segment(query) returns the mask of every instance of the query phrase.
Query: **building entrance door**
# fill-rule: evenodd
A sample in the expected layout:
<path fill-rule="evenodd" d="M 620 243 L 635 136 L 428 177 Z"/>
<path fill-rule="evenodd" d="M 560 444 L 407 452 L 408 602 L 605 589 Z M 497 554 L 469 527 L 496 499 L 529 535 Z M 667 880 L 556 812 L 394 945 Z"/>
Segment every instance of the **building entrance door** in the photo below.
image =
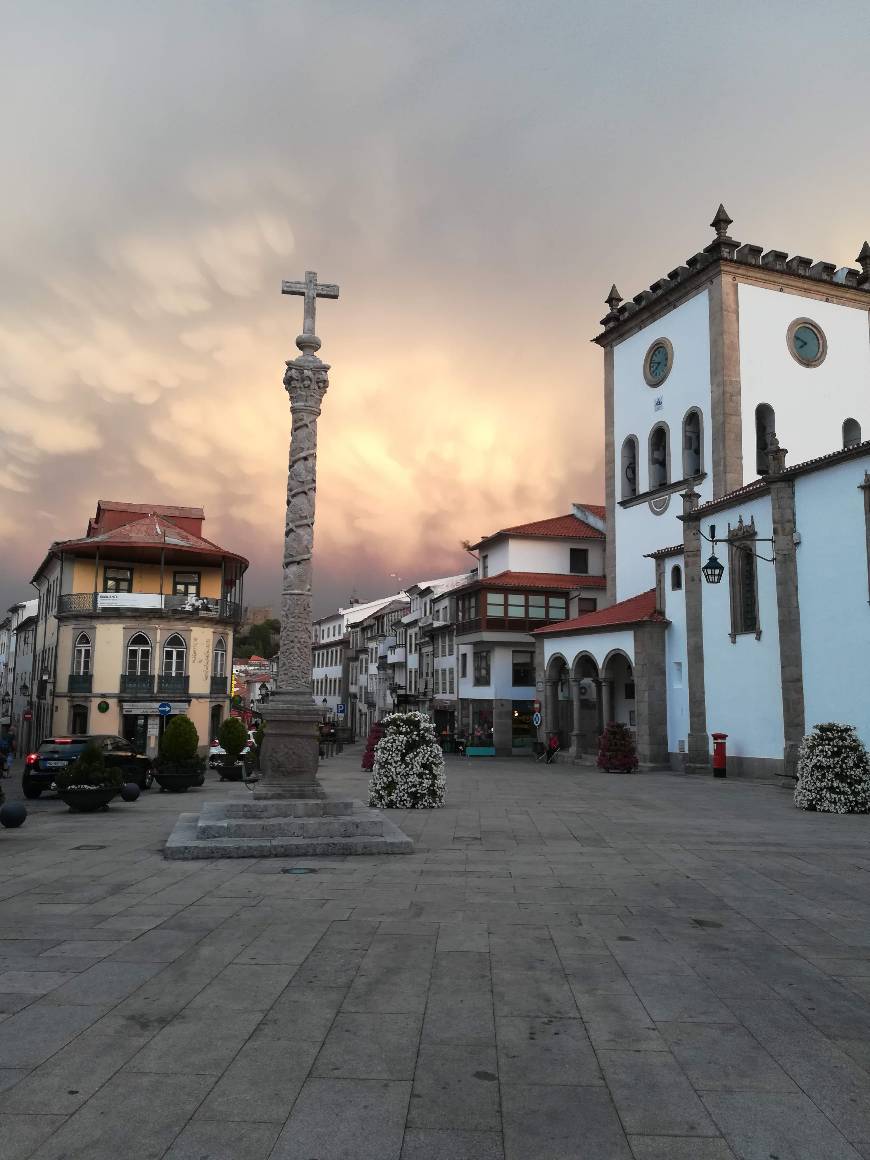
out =
<path fill-rule="evenodd" d="M 143 714 L 138 715 L 127 714 L 123 715 L 123 736 L 137 752 L 145 754 L 147 745 L 147 716 Z"/>

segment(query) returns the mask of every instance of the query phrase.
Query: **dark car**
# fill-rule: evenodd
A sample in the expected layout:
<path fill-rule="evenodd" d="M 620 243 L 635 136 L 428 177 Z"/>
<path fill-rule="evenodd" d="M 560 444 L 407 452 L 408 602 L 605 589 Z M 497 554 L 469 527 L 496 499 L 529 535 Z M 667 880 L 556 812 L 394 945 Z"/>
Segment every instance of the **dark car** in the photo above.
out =
<path fill-rule="evenodd" d="M 137 752 L 130 743 L 121 737 L 110 735 L 88 735 L 80 736 L 48 738 L 43 740 L 36 751 L 27 755 L 22 776 L 22 789 L 25 797 L 29 799 L 38 798 L 43 790 L 49 790 L 57 774 L 74 762 L 89 743 L 96 743 L 102 749 L 107 765 L 119 768 L 125 782 L 134 782 L 141 789 L 149 789 L 153 781 L 153 764 L 150 758 Z"/>

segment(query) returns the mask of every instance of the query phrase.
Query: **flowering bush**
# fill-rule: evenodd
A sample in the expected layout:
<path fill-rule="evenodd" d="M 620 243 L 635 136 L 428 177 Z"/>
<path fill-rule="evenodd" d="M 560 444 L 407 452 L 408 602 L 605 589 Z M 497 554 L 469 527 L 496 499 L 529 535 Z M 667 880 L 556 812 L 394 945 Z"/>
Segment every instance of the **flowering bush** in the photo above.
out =
<path fill-rule="evenodd" d="M 611 722 L 606 727 L 600 738 L 597 765 L 605 771 L 629 773 L 637 771 L 638 760 L 633 736 L 629 728 L 623 723 Z"/>
<path fill-rule="evenodd" d="M 796 806 L 808 810 L 838 813 L 870 813 L 870 758 L 865 747 L 852 726 L 829 722 L 816 725 L 811 733 L 805 737 L 800 747 L 794 799 Z"/>
<path fill-rule="evenodd" d="M 436 738 L 434 726 L 428 715 L 417 712 L 389 714 L 383 721 L 384 733 L 376 745 L 371 779 L 369 785 L 369 805 L 380 808 L 436 808 L 443 805 L 446 785 L 443 755 Z"/>

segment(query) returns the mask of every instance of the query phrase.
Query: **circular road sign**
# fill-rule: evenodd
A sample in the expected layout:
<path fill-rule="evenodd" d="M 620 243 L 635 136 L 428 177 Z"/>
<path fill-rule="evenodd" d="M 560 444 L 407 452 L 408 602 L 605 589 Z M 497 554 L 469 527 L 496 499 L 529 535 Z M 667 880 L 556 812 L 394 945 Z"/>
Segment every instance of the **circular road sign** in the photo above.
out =
<path fill-rule="evenodd" d="M 535 712 L 532 717 L 532 722 L 535 727 L 539 727 L 542 723 L 542 717 L 539 712 Z"/>
<path fill-rule="evenodd" d="M 171 714 L 172 708 L 170 703 L 165 701 L 158 704 L 158 712 L 160 716 L 167 716 Z"/>

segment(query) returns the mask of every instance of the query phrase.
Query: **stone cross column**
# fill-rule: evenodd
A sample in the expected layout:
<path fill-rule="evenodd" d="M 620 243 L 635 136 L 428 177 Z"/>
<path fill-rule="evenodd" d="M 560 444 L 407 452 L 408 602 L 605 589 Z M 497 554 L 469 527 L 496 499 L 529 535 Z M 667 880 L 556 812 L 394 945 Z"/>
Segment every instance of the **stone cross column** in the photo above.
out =
<path fill-rule="evenodd" d="M 314 333 L 314 311 L 317 297 L 338 297 L 338 287 L 318 285 L 315 274 L 309 272 L 304 283 L 283 283 L 283 292 L 305 295 L 305 326 L 296 343 L 302 354 L 287 363 L 283 382 L 290 399 L 292 419 L 284 542 L 278 687 L 263 710 L 266 726 L 261 755 L 261 779 L 253 795 L 258 798 L 323 798 L 317 779 L 320 713 L 312 698 L 312 568 L 316 483 L 317 421 L 328 385 L 329 366 L 316 357 L 321 342 Z"/>

